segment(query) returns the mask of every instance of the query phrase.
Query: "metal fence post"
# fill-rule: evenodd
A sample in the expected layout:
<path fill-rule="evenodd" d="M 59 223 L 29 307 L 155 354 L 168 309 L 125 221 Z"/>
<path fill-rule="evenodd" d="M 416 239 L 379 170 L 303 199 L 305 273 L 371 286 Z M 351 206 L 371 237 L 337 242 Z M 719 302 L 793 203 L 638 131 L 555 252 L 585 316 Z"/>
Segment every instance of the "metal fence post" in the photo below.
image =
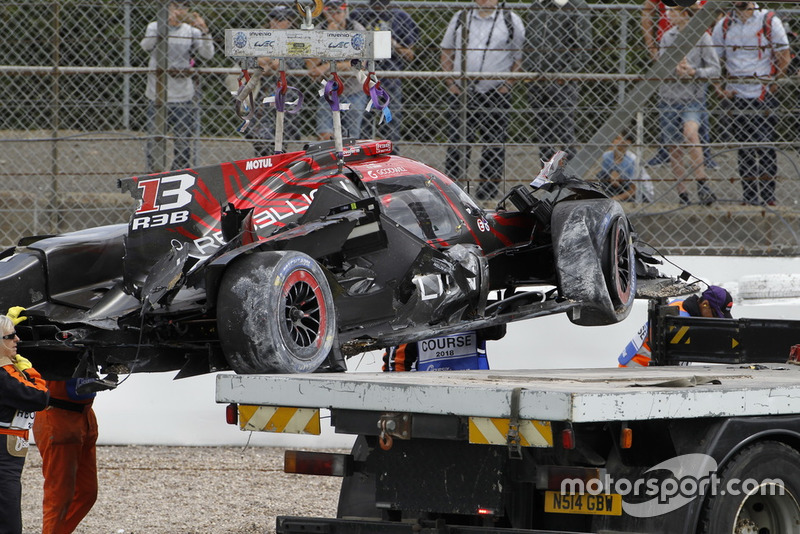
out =
<path fill-rule="evenodd" d="M 151 155 L 154 169 L 147 169 L 151 172 L 159 172 L 167 170 L 167 106 L 168 95 L 167 91 L 168 45 L 168 27 L 169 5 L 166 1 L 159 9 L 157 18 L 158 30 L 158 41 L 155 49 L 156 57 L 156 80 L 154 109 L 155 113 L 153 119 L 154 131 L 150 133 L 154 136 L 154 141 L 151 145 L 153 153 Z"/>
<path fill-rule="evenodd" d="M 59 77 L 60 57 L 60 0 L 54 0 L 52 7 L 51 59 L 53 71 L 50 128 L 51 126 L 51 157 L 50 186 L 48 194 L 47 209 L 50 227 L 47 231 L 57 233 L 59 226 L 59 195 L 58 186 L 59 164 L 59 150 L 60 108 L 60 81 Z"/>
<path fill-rule="evenodd" d="M 131 67 L 131 48 L 133 38 L 131 28 L 131 0 L 125 0 L 123 8 L 123 63 L 126 68 Z M 127 71 L 123 76 L 122 114 L 122 125 L 125 130 L 130 130 L 131 126 L 130 121 L 131 98 L 130 89 L 131 74 Z"/>
<path fill-rule="evenodd" d="M 459 113 L 460 118 L 459 139 L 461 156 L 459 162 L 461 178 L 465 182 L 466 190 L 470 192 L 470 182 L 468 178 L 468 164 L 471 148 L 467 142 L 468 94 L 470 81 L 464 76 L 467 71 L 467 54 L 469 50 L 469 33 L 470 19 L 471 15 L 469 9 L 464 9 L 463 13 L 457 16 L 464 16 L 464 20 L 461 25 L 462 31 L 462 38 L 461 63 L 460 67 L 461 73 L 461 79 L 459 82 L 461 90 L 459 97 L 460 106 Z"/>
<path fill-rule="evenodd" d="M 628 23 L 630 16 L 627 10 L 620 11 L 620 19 L 619 50 L 620 52 L 618 64 L 619 74 L 627 74 L 628 34 Z M 618 83 L 618 98 L 617 103 L 618 105 L 623 103 L 625 99 L 626 87 L 626 82 L 621 79 Z"/>

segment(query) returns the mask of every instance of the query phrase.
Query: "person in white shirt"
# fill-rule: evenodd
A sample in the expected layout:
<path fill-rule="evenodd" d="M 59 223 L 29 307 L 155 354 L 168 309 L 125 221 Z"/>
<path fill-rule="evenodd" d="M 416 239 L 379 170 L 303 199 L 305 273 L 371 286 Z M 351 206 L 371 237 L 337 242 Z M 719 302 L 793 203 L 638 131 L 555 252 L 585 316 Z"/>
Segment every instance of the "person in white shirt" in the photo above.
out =
<path fill-rule="evenodd" d="M 468 168 L 471 144 L 477 143 L 483 145 L 482 155 L 479 167 L 480 183 L 475 195 L 478 200 L 489 200 L 500 194 L 500 184 L 504 173 L 505 149 L 511 104 L 511 89 L 515 80 L 505 79 L 467 80 L 466 87 L 457 78 L 462 69 L 461 50 L 464 30 L 467 32 L 466 72 L 519 72 L 522 65 L 522 51 L 525 40 L 525 28 L 521 18 L 509 10 L 497 7 L 498 0 L 475 0 L 476 8 L 462 10 L 452 17 L 441 42 L 441 69 L 453 73 L 454 77 L 446 79 L 449 101 L 449 145 L 445 163 L 445 173 L 464 185 L 466 178 L 464 170 Z M 467 138 L 462 140 L 462 92 L 465 88 L 467 92 Z"/>
<path fill-rule="evenodd" d="M 214 55 L 214 44 L 205 21 L 197 12 L 189 12 L 186 2 L 173 1 L 169 5 L 167 44 L 167 88 L 166 93 L 167 123 L 175 137 L 172 169 L 181 169 L 189 166 L 193 159 L 190 138 L 194 136 L 199 122 L 199 115 L 194 104 L 195 87 L 191 69 L 194 65 L 195 56 L 208 60 Z M 151 136 L 156 134 L 154 125 L 157 78 L 159 29 L 157 22 L 152 22 L 147 25 L 145 36 L 140 43 L 143 50 L 150 52 L 149 69 L 145 96 L 150 100 L 147 113 L 148 131 Z M 155 171 L 155 162 L 152 154 L 155 142 L 152 136 L 148 141 L 146 149 L 147 172 Z"/>
<path fill-rule="evenodd" d="M 777 155 L 773 145 L 776 133 L 777 84 L 771 82 L 785 74 L 791 60 L 787 35 L 783 24 L 773 12 L 761 8 L 754 2 L 737 2 L 732 11 L 717 22 L 712 33 L 712 40 L 719 57 L 723 61 L 730 81 L 723 87 L 716 87 L 719 97 L 729 103 L 733 114 L 731 126 L 733 140 L 744 145 L 738 151 L 738 168 L 743 190 L 743 205 L 775 205 Z"/>
<path fill-rule="evenodd" d="M 720 77 L 719 59 L 712 44 L 711 36 L 704 32 L 697 44 L 676 66 L 674 75 L 678 80 L 663 83 L 659 89 L 659 110 L 662 144 L 668 149 L 672 171 L 677 183 L 678 194 L 682 205 L 690 204 L 688 192 L 684 183 L 691 169 L 696 185 L 699 204 L 707 206 L 717 201 L 717 197 L 708 184 L 704 165 L 700 131 L 703 120 L 707 113 L 706 104 L 707 83 L 704 79 Z M 679 34 L 686 26 L 698 7 L 668 7 L 667 14 L 672 27 L 664 33 L 660 41 L 659 52 L 661 56 L 674 46 Z M 689 170 L 684 163 L 684 152 L 688 157 L 690 165 Z"/>

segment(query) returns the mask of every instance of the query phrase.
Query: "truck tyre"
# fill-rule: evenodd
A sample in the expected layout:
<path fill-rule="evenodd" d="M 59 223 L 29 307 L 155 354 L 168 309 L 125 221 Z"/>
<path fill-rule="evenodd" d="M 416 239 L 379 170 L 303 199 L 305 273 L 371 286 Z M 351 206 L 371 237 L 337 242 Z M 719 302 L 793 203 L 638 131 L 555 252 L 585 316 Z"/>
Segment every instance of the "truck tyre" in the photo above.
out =
<path fill-rule="evenodd" d="M 785 443 L 774 441 L 764 441 L 750 446 L 740 451 L 727 463 L 719 474 L 718 490 L 715 495 L 708 496 L 703 508 L 699 532 L 711 534 L 746 533 L 800 533 L 800 453 Z M 737 495 L 732 494 L 728 487 L 729 481 L 740 480 L 736 485 Z M 783 495 L 778 494 L 782 489 Z"/>
<path fill-rule="evenodd" d="M 552 218 L 553 244 L 559 288 L 562 296 L 580 304 L 567 315 L 572 323 L 584 326 L 593 326 L 613 324 L 622 321 L 630 312 L 635 297 L 636 278 L 631 230 L 621 206 L 615 201 L 608 199 L 585 200 L 561 202 L 555 206 Z"/>
<path fill-rule="evenodd" d="M 223 351 L 232 369 L 240 374 L 259 373 L 296 373 L 313 372 L 325 361 L 333 346 L 336 332 L 336 321 L 331 290 L 322 268 L 308 255 L 295 251 L 270 251 L 248 254 L 236 260 L 223 275 L 217 300 L 217 313 L 219 336 Z"/>

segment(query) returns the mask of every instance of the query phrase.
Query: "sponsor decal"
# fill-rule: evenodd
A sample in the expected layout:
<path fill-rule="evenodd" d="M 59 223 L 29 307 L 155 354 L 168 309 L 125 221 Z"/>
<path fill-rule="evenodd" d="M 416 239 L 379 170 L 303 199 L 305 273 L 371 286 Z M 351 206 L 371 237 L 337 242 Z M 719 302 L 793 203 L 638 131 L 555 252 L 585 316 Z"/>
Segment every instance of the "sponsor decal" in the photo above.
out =
<path fill-rule="evenodd" d="M 341 42 L 334 43 L 330 43 L 328 44 L 328 48 L 335 49 L 346 49 L 349 47 L 349 43 L 344 41 L 339 41 Z"/>
<path fill-rule="evenodd" d="M 287 42 L 287 54 L 290 56 L 308 56 L 311 52 L 311 44 L 304 42 Z"/>
<path fill-rule="evenodd" d="M 283 220 L 306 211 L 312 203 L 316 190 L 308 194 L 304 194 L 285 199 L 283 205 L 289 209 L 279 209 L 271 207 L 254 213 L 253 219 L 256 230 L 277 224 Z"/>
<path fill-rule="evenodd" d="M 221 232 L 218 232 L 193 240 L 193 244 L 197 254 L 189 254 L 198 257 L 205 257 L 211 254 L 224 244 L 224 240 Z"/>
<path fill-rule="evenodd" d="M 406 168 L 401 166 L 395 167 L 385 167 L 373 170 L 367 171 L 367 175 L 371 178 L 376 179 L 381 177 L 399 174 L 404 174 L 409 172 Z"/>
<path fill-rule="evenodd" d="M 233 44 L 238 48 L 244 48 L 247 44 L 247 40 L 248 42 L 247 36 L 245 32 L 236 32 L 233 39 Z"/>
<path fill-rule="evenodd" d="M 487 221 L 483 218 L 479 218 L 477 221 L 477 225 L 480 231 L 484 232 L 488 232 L 490 227 L 488 221 Z"/>
<path fill-rule="evenodd" d="M 272 158 L 265 158 L 252 160 L 247 161 L 245 165 L 245 170 L 266 169 L 272 167 Z"/>
<path fill-rule="evenodd" d="M 385 142 L 380 142 L 376 144 L 376 149 L 377 153 L 381 153 L 390 152 L 392 149 L 392 143 L 389 141 L 383 141 Z"/>
<path fill-rule="evenodd" d="M 351 44 L 354 49 L 359 51 L 363 49 L 365 44 L 365 38 L 363 34 L 358 33 L 352 36 L 351 40 Z"/>
<path fill-rule="evenodd" d="M 280 209 L 276 207 L 264 208 L 254 212 L 253 217 L 254 226 L 256 230 L 275 225 L 288 218 L 307 211 L 313 200 L 316 190 L 307 194 L 297 195 L 285 199 L 284 204 L 288 209 Z M 224 244 L 224 240 L 221 232 L 216 232 L 193 240 L 194 250 L 190 255 L 202 258 L 211 254 Z"/>
<path fill-rule="evenodd" d="M 275 44 L 276 41 L 272 40 L 266 40 L 264 41 L 256 41 L 253 45 L 254 47 L 259 48 L 273 48 Z"/>

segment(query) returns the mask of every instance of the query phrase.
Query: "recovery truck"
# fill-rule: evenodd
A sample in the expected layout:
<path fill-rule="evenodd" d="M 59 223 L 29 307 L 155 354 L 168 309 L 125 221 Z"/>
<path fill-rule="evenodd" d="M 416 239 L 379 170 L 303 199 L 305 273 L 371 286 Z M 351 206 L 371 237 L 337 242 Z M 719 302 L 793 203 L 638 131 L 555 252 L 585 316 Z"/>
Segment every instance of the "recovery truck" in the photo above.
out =
<path fill-rule="evenodd" d="M 357 436 L 351 454 L 286 450 L 285 472 L 343 477 L 336 518 L 277 517 L 277 533 L 549 533 L 554 532 L 677 533 L 800 533 L 800 366 L 786 359 L 791 353 L 797 358 L 800 321 L 677 317 L 664 303 L 651 304 L 649 311 L 655 366 L 615 369 L 310 374 L 306 375 L 218 375 L 216 401 L 228 404 L 228 423 L 238 423 L 242 430 L 308 433 L 319 433 L 320 408 L 329 408 L 334 431 Z M 662 365 L 702 361 L 712 365 Z"/>
<path fill-rule="evenodd" d="M 320 434 L 320 409 L 328 409 L 336 432 L 357 436 L 351 453 L 286 451 L 286 472 L 343 477 L 336 518 L 278 517 L 278 533 L 521 533 L 525 532 L 800 533 L 800 366 L 785 362 L 791 346 L 800 342 L 800 322 L 678 318 L 662 301 L 649 309 L 654 366 L 643 368 L 570 370 L 462 371 L 455 373 L 343 373 L 292 375 L 218 375 L 216 401 L 228 404 L 228 420 L 245 430 Z M 264 40 L 264 30 L 226 30 L 226 55 L 244 59 L 262 56 L 297 56 L 282 40 L 299 38 L 297 32 Z M 389 41 L 377 31 L 369 43 L 354 43 L 374 61 Z M 332 105 L 336 154 L 343 153 L 338 106 Z M 278 104 L 275 153 L 281 153 L 283 110 Z M 306 9 L 303 30 L 313 29 L 311 18 L 320 14 L 323 2 L 316 0 L 314 13 Z M 239 90 L 236 101 L 243 102 L 257 75 Z M 320 44 L 322 37 L 308 33 L 306 49 Z M 305 55 L 330 58 L 330 46 Z M 669 365 L 683 362 L 707 362 L 716 366 Z M 698 36 L 708 24 L 695 18 Z M 686 53 L 676 49 L 675 62 Z M 255 44 L 274 48 L 258 51 Z M 696 41 L 687 37 L 687 48 Z"/>

